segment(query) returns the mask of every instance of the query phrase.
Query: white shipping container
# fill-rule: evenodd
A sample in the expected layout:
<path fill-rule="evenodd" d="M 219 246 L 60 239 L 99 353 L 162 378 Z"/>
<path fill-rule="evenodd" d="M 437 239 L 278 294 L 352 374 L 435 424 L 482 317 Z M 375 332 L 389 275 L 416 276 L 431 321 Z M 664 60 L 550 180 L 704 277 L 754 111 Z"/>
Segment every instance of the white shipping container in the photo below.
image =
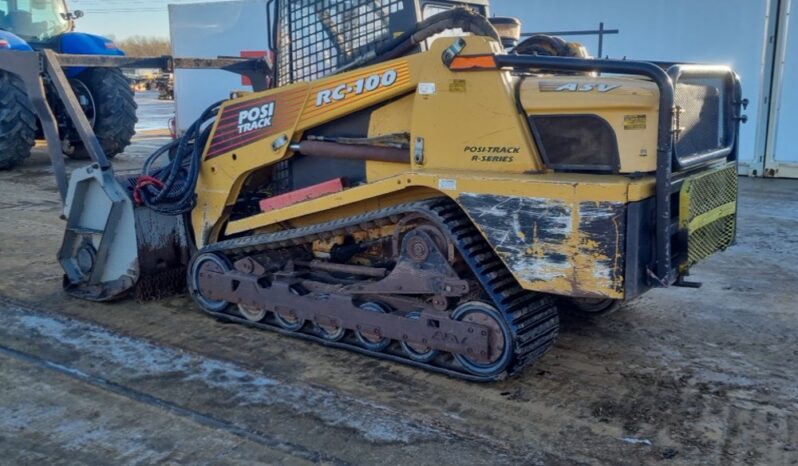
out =
<path fill-rule="evenodd" d="M 790 24 L 790 16 L 791 1 L 784 5 L 778 28 L 780 32 L 775 60 L 776 61 L 774 82 L 773 99 L 776 104 L 771 115 L 771 120 L 775 122 L 768 141 L 767 158 L 766 167 L 770 169 L 769 176 L 776 176 L 798 178 L 798 120 L 798 88 L 795 84 L 798 80 L 798 24 Z"/>
<path fill-rule="evenodd" d="M 241 56 L 249 54 L 265 53 L 271 47 L 268 31 L 268 19 L 267 0 L 238 0 L 222 2 L 191 4 L 169 4 L 169 13 L 172 54 L 177 57 L 213 58 L 221 56 Z M 238 90 L 252 90 L 251 86 L 244 85 L 241 76 L 229 72 L 217 70 L 177 70 L 175 80 L 176 124 L 178 133 L 182 134 L 201 114 L 207 107 L 217 101 L 228 98 L 231 92 Z"/>

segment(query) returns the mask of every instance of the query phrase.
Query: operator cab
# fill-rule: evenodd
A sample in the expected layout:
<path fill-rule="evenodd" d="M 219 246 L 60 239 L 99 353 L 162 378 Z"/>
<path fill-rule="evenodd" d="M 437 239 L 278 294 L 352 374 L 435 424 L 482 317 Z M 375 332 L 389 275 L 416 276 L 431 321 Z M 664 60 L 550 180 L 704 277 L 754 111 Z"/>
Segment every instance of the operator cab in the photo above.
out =
<path fill-rule="evenodd" d="M 64 0 L 0 0 L 0 28 L 12 33 L 29 42 L 42 42 L 46 40 L 72 30 L 74 25 L 73 18 L 83 15 L 79 13 L 71 14 L 68 10 Z"/>

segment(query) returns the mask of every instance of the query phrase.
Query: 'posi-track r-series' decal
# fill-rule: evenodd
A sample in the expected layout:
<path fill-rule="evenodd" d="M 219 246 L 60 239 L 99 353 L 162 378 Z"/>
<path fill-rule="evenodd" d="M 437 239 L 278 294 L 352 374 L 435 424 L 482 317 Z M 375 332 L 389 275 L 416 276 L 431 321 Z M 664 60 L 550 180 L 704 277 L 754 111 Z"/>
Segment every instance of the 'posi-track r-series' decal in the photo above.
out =
<path fill-rule="evenodd" d="M 307 88 L 301 88 L 243 101 L 224 107 L 218 118 L 219 122 L 213 135 L 209 149 L 205 159 L 210 159 L 286 130 L 290 129 L 294 126 L 307 94 Z"/>

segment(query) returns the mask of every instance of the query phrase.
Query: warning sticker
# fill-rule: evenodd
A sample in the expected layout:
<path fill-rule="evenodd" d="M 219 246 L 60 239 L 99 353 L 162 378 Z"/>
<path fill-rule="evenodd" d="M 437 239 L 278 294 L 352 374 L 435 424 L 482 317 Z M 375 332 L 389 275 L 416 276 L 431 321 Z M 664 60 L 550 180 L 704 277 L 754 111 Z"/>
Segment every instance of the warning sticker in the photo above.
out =
<path fill-rule="evenodd" d="M 466 80 L 462 79 L 453 79 L 455 80 L 450 80 L 449 85 L 449 92 L 459 92 L 461 93 L 466 92 L 467 85 L 466 84 Z"/>
<path fill-rule="evenodd" d="M 436 84 L 434 83 L 425 83 L 423 82 L 418 84 L 418 93 L 421 95 L 432 95 L 436 94 Z"/>
<path fill-rule="evenodd" d="M 439 179 L 438 186 L 440 190 L 446 190 L 453 191 L 457 190 L 457 180 L 453 179 Z"/>
<path fill-rule="evenodd" d="M 645 114 L 638 114 L 636 115 L 624 115 L 624 129 L 629 130 L 646 129 L 647 126 L 646 119 L 647 118 Z"/>

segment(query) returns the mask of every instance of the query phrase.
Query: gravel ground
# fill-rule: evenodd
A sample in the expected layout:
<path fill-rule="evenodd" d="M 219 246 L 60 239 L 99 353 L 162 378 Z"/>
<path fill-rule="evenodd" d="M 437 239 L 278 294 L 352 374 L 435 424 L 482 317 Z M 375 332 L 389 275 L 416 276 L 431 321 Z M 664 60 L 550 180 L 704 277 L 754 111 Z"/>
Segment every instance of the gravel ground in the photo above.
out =
<path fill-rule="evenodd" d="M 54 260 L 63 229 L 54 181 L 44 151 L 39 151 L 19 170 L 0 173 L 0 411 L 0 464 L 308 464 L 629 464 L 798 464 L 798 310 L 795 287 L 798 271 L 798 181 L 743 179 L 738 245 L 695 267 L 692 279 L 703 282 L 702 289 L 657 289 L 603 320 L 590 321 L 564 315 L 562 334 L 552 352 L 518 378 L 494 384 L 472 384 L 270 333 L 217 322 L 200 314 L 185 296 L 149 303 L 92 304 L 68 298 L 61 291 L 61 270 Z M 149 151 L 167 139 L 149 131 L 114 162 L 119 170 L 135 170 Z"/>

